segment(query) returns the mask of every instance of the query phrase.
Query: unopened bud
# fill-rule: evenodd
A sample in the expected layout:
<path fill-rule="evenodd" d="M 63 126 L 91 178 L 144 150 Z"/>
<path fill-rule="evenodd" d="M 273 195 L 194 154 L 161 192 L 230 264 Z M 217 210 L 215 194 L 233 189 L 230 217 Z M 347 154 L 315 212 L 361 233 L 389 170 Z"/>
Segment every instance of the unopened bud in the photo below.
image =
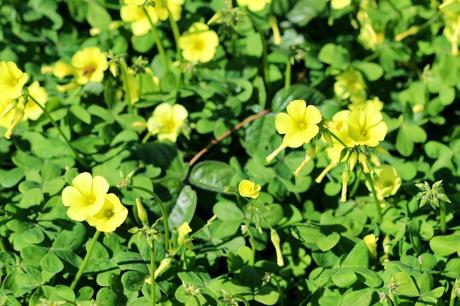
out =
<path fill-rule="evenodd" d="M 281 267 L 282 266 L 284 265 L 284 261 L 281 249 L 280 242 L 280 238 L 276 230 L 272 229 L 271 230 L 270 235 L 271 241 L 273 245 L 275 248 L 277 260 L 277 265 Z"/>
<path fill-rule="evenodd" d="M 346 168 L 342 174 L 342 186 L 341 197 L 340 201 L 342 202 L 346 202 L 347 198 L 347 191 L 349 179 L 349 170 L 347 169 Z"/>
<path fill-rule="evenodd" d="M 354 151 L 353 151 L 349 157 L 348 160 L 348 168 L 351 170 L 349 171 L 353 171 L 358 159 L 358 153 Z"/>
<path fill-rule="evenodd" d="M 148 216 L 148 215 L 142 203 L 140 198 L 136 198 L 135 203 L 136 201 L 136 205 L 137 215 L 139 219 L 142 223 L 143 225 L 147 225 L 149 223 Z"/>
<path fill-rule="evenodd" d="M 363 153 L 358 153 L 358 160 L 362 167 L 364 173 L 370 173 L 370 169 L 367 162 L 367 156 Z"/>
<path fill-rule="evenodd" d="M 186 237 L 192 230 L 189 225 L 188 222 L 184 222 L 183 224 L 178 227 L 178 237 L 177 241 L 180 246 L 185 244 L 185 241 Z"/>

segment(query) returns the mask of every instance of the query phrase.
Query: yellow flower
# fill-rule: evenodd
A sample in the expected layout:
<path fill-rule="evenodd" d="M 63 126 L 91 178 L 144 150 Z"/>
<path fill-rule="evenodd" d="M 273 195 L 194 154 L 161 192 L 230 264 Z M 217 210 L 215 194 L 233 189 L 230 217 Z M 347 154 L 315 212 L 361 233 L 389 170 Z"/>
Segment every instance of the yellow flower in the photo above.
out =
<path fill-rule="evenodd" d="M 128 211 L 126 207 L 122 205 L 118 197 L 114 193 L 109 193 L 104 196 L 104 200 L 103 205 L 99 211 L 95 214 L 89 217 L 88 217 L 87 221 L 90 225 L 95 227 L 99 231 L 108 233 L 113 231 L 122 224 L 123 224 L 127 217 Z"/>
<path fill-rule="evenodd" d="M 72 186 L 65 187 L 62 193 L 62 200 L 64 205 L 68 207 L 67 214 L 70 218 L 76 221 L 83 221 L 99 212 L 104 205 L 105 201 L 105 196 L 109 188 L 109 185 L 106 179 L 100 176 L 93 177 L 90 173 L 85 172 L 76 176 L 72 181 Z"/>
<path fill-rule="evenodd" d="M 374 182 L 376 189 L 378 200 L 382 200 L 386 197 L 394 195 L 399 189 L 401 185 L 401 179 L 397 172 L 395 168 L 389 165 L 383 165 L 375 169 Z"/>
<path fill-rule="evenodd" d="M 104 71 L 108 69 L 108 62 L 106 57 L 98 47 L 86 47 L 79 51 L 74 54 L 71 60 L 71 63 L 74 68 L 75 77 L 78 84 L 83 85 L 89 82 L 101 82 L 104 77 Z"/>
<path fill-rule="evenodd" d="M 374 97 L 374 98 L 366 100 L 358 101 L 354 102 L 349 105 L 349 109 L 352 110 L 356 109 L 357 108 L 364 108 L 368 105 L 370 104 L 371 106 L 380 111 L 381 110 L 383 109 L 383 103 L 378 97 Z"/>
<path fill-rule="evenodd" d="M 373 258 L 377 257 L 377 242 L 378 238 L 373 234 L 367 234 L 363 239 L 363 241 L 366 245 L 369 251 L 369 252 Z"/>
<path fill-rule="evenodd" d="M 169 140 L 175 142 L 180 131 L 183 126 L 188 115 L 187 110 L 183 106 L 178 104 L 172 105 L 166 103 L 162 103 L 156 107 L 151 118 L 147 122 L 147 126 L 150 134 L 154 135 L 158 135 L 158 138 L 160 141 L 165 140 Z"/>
<path fill-rule="evenodd" d="M 458 54 L 458 46 L 460 38 L 460 16 L 458 8 L 459 2 L 455 0 L 447 0 L 442 3 L 439 8 L 443 16 L 444 22 L 444 28 L 443 33 L 446 38 L 450 41 L 451 45 L 451 51 L 452 55 L 457 56 Z"/>
<path fill-rule="evenodd" d="M 174 20 L 177 21 L 181 19 L 182 6 L 184 2 L 184 0 L 155 0 L 154 3 L 154 7 L 156 11 L 156 13 L 159 19 L 163 21 L 167 19 L 169 15 L 168 12 L 168 9 L 171 14 Z"/>
<path fill-rule="evenodd" d="M 381 113 L 375 108 L 371 105 L 367 105 L 366 107 L 354 109 L 350 113 L 348 127 L 348 134 L 353 141 L 354 141 L 355 145 L 362 145 L 372 147 L 378 146 L 379 142 L 383 140 L 387 132 L 387 127 L 384 121 Z"/>
<path fill-rule="evenodd" d="M 262 11 L 265 7 L 266 5 L 271 3 L 271 0 L 237 0 L 238 5 L 240 6 L 247 7 L 250 11 L 257 12 Z"/>
<path fill-rule="evenodd" d="M 0 61 L 0 92 L 1 98 L 5 100 L 16 99 L 21 96 L 23 87 L 28 80 L 28 75 L 20 70 L 14 62 L 10 61 Z"/>
<path fill-rule="evenodd" d="M 24 113 L 23 120 L 25 121 L 29 119 L 32 120 L 36 120 L 40 117 L 43 111 L 29 96 L 27 102 L 24 102 L 24 98 L 22 97 L 19 99 L 20 103 L 24 103 Z M 28 94 L 32 97 L 43 106 L 45 105 L 48 99 L 48 94 L 45 88 L 41 87 L 37 81 L 34 81 L 28 88 Z"/>
<path fill-rule="evenodd" d="M 18 101 L 12 100 L 0 100 L 0 126 L 6 129 L 4 136 L 7 140 L 10 138 L 13 130 L 16 125 L 21 122 L 24 114 L 24 107 L 23 103 L 18 103 Z"/>
<path fill-rule="evenodd" d="M 182 54 L 185 60 L 195 63 L 199 62 L 204 63 L 208 62 L 212 60 L 215 54 L 216 50 L 219 44 L 219 39 L 217 33 L 209 28 L 205 23 L 197 22 L 192 25 L 186 33 L 182 35 L 179 39 L 179 46 L 182 50 Z"/>
<path fill-rule="evenodd" d="M 132 31 L 135 36 L 142 36 L 148 33 L 151 29 L 151 25 L 148 17 L 149 17 L 153 24 L 157 23 L 159 18 L 158 17 L 157 12 L 153 6 L 145 6 L 148 16 L 146 15 L 143 8 L 144 1 L 134 0 L 125 0 L 123 5 L 120 11 L 121 19 L 126 22 L 130 23 Z"/>
<path fill-rule="evenodd" d="M 74 68 L 69 64 L 62 60 L 60 60 L 54 64 L 49 70 L 58 78 L 61 79 L 74 73 Z M 47 72 L 46 70 L 44 71 L 45 67 L 43 67 L 41 72 Z"/>
<path fill-rule="evenodd" d="M 337 10 L 345 8 L 351 5 L 351 0 L 331 0 L 331 5 L 332 9 L 333 9 Z"/>
<path fill-rule="evenodd" d="M 243 180 L 239 182 L 238 187 L 238 191 L 241 196 L 244 197 L 255 199 L 259 196 L 261 188 L 261 186 L 249 180 Z"/>
<path fill-rule="evenodd" d="M 309 142 L 318 134 L 319 130 L 318 125 L 322 119 L 321 113 L 315 106 L 311 105 L 306 106 L 306 102 L 303 100 L 293 100 L 287 107 L 287 113 L 280 113 L 275 116 L 275 125 L 279 134 L 284 134 L 283 142 L 276 150 L 267 157 L 267 162 L 269 162 L 279 154 L 285 147 L 297 148 Z"/>
<path fill-rule="evenodd" d="M 192 230 L 189 225 L 188 222 L 185 222 L 179 226 L 177 230 L 178 230 L 178 237 L 177 239 L 178 245 L 182 245 L 185 243 L 185 239 L 186 237 Z"/>
<path fill-rule="evenodd" d="M 342 100 L 350 99 L 353 102 L 358 102 L 362 101 L 366 99 L 366 85 L 362 75 L 359 71 L 351 69 L 342 73 L 336 77 L 336 81 L 334 84 L 334 91 L 337 97 Z"/>

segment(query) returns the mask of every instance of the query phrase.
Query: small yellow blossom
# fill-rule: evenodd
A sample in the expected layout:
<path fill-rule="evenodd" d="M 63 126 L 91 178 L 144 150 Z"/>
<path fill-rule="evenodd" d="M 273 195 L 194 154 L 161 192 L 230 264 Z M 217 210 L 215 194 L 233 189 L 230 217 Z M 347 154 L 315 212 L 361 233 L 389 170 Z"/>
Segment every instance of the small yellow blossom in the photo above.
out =
<path fill-rule="evenodd" d="M 311 105 L 307 106 L 305 100 L 293 100 L 287 107 L 287 113 L 280 113 L 275 116 L 275 125 L 279 134 L 284 134 L 283 142 L 277 149 L 266 158 L 267 162 L 269 162 L 275 158 L 282 150 L 288 147 L 297 148 L 309 142 L 318 134 L 319 130 L 318 125 L 322 119 L 321 113 L 315 106 Z"/>
<path fill-rule="evenodd" d="M 361 73 L 356 70 L 350 69 L 338 75 L 334 84 L 334 91 L 336 95 L 339 99 L 344 100 L 350 99 L 353 102 L 360 102 L 366 99 L 366 85 L 363 77 Z"/>
<path fill-rule="evenodd" d="M 106 57 L 102 51 L 97 47 L 86 47 L 79 51 L 74 54 L 71 60 L 71 63 L 74 69 L 75 78 L 77 83 L 81 85 L 87 84 L 89 82 L 101 82 L 104 77 L 104 71 L 108 69 L 108 62 Z"/>
<path fill-rule="evenodd" d="M 19 69 L 15 63 L 11 61 L 0 61 L 0 95 L 3 100 L 17 99 L 22 95 L 22 91 L 23 87 L 28 80 L 28 75 Z"/>
<path fill-rule="evenodd" d="M 192 230 L 189 225 L 188 222 L 185 222 L 182 224 L 177 228 L 178 232 L 178 237 L 177 239 L 178 245 L 183 245 L 185 244 L 185 240 L 187 235 L 192 232 Z"/>
<path fill-rule="evenodd" d="M 444 20 L 444 27 L 443 34 L 451 44 L 451 55 L 457 56 L 459 51 L 458 50 L 458 45 L 460 41 L 460 16 L 458 8 L 459 2 L 456 0 L 444 0 L 442 4 L 438 7 L 441 12 Z"/>
<path fill-rule="evenodd" d="M 261 186 L 249 180 L 243 180 L 239 182 L 238 187 L 238 191 L 241 196 L 244 197 L 255 199 L 258 197 L 261 189 Z"/>
<path fill-rule="evenodd" d="M 21 122 L 24 115 L 24 107 L 23 103 L 18 103 L 17 100 L 2 100 L 0 97 L 0 126 L 6 129 L 4 136 L 6 139 L 10 139 L 14 128 L 17 124 Z"/>
<path fill-rule="evenodd" d="M 24 114 L 23 119 L 24 121 L 29 120 L 36 120 L 42 115 L 43 111 L 32 99 L 33 98 L 39 103 L 43 106 L 45 105 L 48 99 L 48 94 L 45 88 L 41 87 L 37 81 L 34 81 L 28 88 L 28 93 L 32 98 L 28 97 L 28 99 L 25 103 L 23 97 L 19 98 L 19 102 L 24 104 Z"/>
<path fill-rule="evenodd" d="M 385 138 L 387 131 L 387 127 L 380 112 L 370 104 L 365 107 L 355 109 L 350 112 L 348 128 L 348 134 L 355 144 L 356 145 L 362 145 L 372 147 L 376 146 Z"/>
<path fill-rule="evenodd" d="M 147 122 L 147 126 L 150 134 L 154 135 L 158 135 L 158 138 L 160 141 L 165 140 L 169 140 L 175 142 L 180 131 L 184 125 L 188 114 L 187 110 L 183 106 L 178 104 L 172 105 L 166 103 L 162 103 L 156 107 L 151 118 Z"/>
<path fill-rule="evenodd" d="M 378 199 L 382 200 L 386 197 L 394 195 L 399 189 L 401 185 L 401 179 L 397 172 L 395 168 L 389 165 L 382 165 L 382 166 L 375 168 L 374 182 L 377 195 Z"/>
<path fill-rule="evenodd" d="M 72 186 L 65 187 L 62 193 L 62 200 L 64 205 L 68 207 L 67 214 L 70 218 L 76 221 L 83 221 L 99 212 L 102 207 L 103 207 L 106 200 L 105 196 L 109 188 L 109 185 L 106 179 L 100 176 L 93 176 L 87 171 L 76 176 L 72 181 Z"/>
<path fill-rule="evenodd" d="M 219 43 L 219 39 L 217 33 L 209 28 L 205 23 L 197 22 L 192 25 L 187 32 L 182 35 L 179 39 L 179 46 L 182 50 L 182 54 L 185 60 L 194 63 L 206 63 L 212 60 L 216 52 L 216 48 L 218 47 Z"/>
<path fill-rule="evenodd" d="M 243 7 L 247 7 L 250 11 L 257 12 L 262 11 L 266 6 L 267 5 L 271 3 L 271 0 L 237 0 L 238 5 Z"/>
<path fill-rule="evenodd" d="M 104 196 L 104 200 L 103 205 L 95 215 L 88 217 L 87 221 L 90 225 L 95 227 L 99 231 L 109 233 L 115 231 L 116 228 L 123 224 L 127 217 L 128 211 L 126 207 L 122 205 L 118 197 L 114 193 L 109 193 Z"/>
<path fill-rule="evenodd" d="M 363 241 L 366 245 L 372 257 L 375 258 L 377 257 L 377 244 L 378 238 L 373 234 L 367 234 L 363 239 Z"/>
<path fill-rule="evenodd" d="M 332 9 L 338 10 L 341 9 L 345 8 L 351 5 L 351 0 L 331 0 L 331 5 Z"/>
<path fill-rule="evenodd" d="M 120 11 L 121 19 L 126 22 L 130 23 L 132 31 L 135 36 L 142 36 L 146 34 L 150 31 L 152 26 L 151 23 L 156 24 L 160 21 L 164 21 L 168 19 L 170 12 L 173 19 L 176 21 L 180 20 L 182 11 L 182 6 L 185 0 L 153 0 L 152 5 L 145 5 L 144 0 L 124 0 Z"/>
<path fill-rule="evenodd" d="M 120 11 L 121 19 L 126 22 L 130 23 L 132 31 L 135 36 L 142 36 L 146 34 L 151 30 L 151 26 L 150 21 L 154 24 L 158 22 L 158 16 L 156 11 L 153 6 L 145 6 L 146 14 L 144 10 L 143 5 L 144 1 L 132 0 L 125 0 L 122 7 Z"/>

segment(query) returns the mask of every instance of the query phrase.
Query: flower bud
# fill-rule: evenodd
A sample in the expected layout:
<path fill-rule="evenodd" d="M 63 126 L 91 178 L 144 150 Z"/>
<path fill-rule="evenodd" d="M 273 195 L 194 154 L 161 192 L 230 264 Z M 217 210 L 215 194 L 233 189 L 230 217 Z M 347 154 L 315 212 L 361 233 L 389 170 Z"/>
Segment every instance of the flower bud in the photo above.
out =
<path fill-rule="evenodd" d="M 370 173 L 370 169 L 367 162 L 367 156 L 363 153 L 358 153 L 358 160 L 362 167 L 364 173 Z"/>
<path fill-rule="evenodd" d="M 280 238 L 276 230 L 272 229 L 271 230 L 270 235 L 271 241 L 273 245 L 275 248 L 277 259 L 277 264 L 280 268 L 281 267 L 284 265 L 284 261 L 283 256 L 281 251 L 280 242 Z"/>
<path fill-rule="evenodd" d="M 377 257 L 377 244 L 378 238 L 373 234 L 367 234 L 363 239 L 363 240 L 367 247 L 372 257 L 375 258 Z"/>
<path fill-rule="evenodd" d="M 178 236 L 177 241 L 179 246 L 181 246 L 185 244 L 185 239 L 186 237 L 192 230 L 189 225 L 188 222 L 184 222 L 183 224 L 178 227 Z"/>
<path fill-rule="evenodd" d="M 343 202 L 346 202 L 347 198 L 347 191 L 349 179 L 349 170 L 347 169 L 346 168 L 342 174 L 342 183 L 341 200 L 339 201 Z"/>
<path fill-rule="evenodd" d="M 167 258 L 162 259 L 159 266 L 157 268 L 154 273 L 154 278 L 156 279 L 162 274 L 169 269 L 169 268 L 171 264 L 171 258 L 169 257 L 165 257 Z"/>
<path fill-rule="evenodd" d="M 354 151 L 353 151 L 349 157 L 348 160 L 348 168 L 351 170 L 349 171 L 353 171 L 358 159 L 358 153 Z"/>
<path fill-rule="evenodd" d="M 136 202 L 137 215 L 140 221 L 145 225 L 149 223 L 147 212 L 143 206 L 140 198 L 136 198 L 135 202 Z"/>

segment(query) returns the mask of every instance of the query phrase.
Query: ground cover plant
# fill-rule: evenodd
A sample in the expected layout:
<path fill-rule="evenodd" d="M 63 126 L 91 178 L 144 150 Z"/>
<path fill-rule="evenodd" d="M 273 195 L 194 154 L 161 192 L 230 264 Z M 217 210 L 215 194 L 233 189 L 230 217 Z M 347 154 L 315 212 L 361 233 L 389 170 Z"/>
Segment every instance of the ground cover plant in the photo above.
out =
<path fill-rule="evenodd" d="M 460 86 L 460 0 L 368 0 L 2 0 L 0 12 L 0 305 L 388 305 L 460 305 L 460 226 L 459 217 L 460 133 L 458 101 Z"/>

